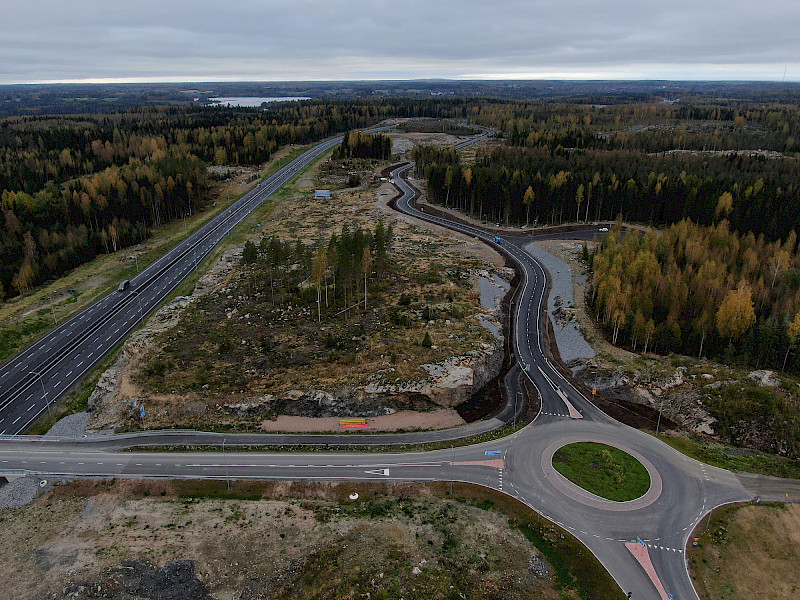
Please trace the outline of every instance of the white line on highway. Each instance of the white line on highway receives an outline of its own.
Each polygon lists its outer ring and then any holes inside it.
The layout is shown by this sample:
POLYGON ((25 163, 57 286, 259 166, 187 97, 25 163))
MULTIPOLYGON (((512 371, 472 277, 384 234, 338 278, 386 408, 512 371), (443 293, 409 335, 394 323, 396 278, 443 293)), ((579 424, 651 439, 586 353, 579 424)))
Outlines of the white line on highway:
POLYGON ((35 404, 32 404, 27 410, 26 412, 28 412, 34 408, 35 406, 35 404))
POLYGON ((12 425, 16 424, 21 418, 21 416, 20 416, 14 421, 13 421, 12 425))

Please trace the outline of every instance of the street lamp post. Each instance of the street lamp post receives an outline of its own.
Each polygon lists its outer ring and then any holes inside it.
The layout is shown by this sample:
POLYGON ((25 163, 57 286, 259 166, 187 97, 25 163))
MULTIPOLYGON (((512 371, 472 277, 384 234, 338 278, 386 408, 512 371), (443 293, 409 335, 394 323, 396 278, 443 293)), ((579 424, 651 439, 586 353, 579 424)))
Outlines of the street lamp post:
POLYGON ((35 375, 39 377, 43 392, 44 397, 46 401, 48 412, 48 416, 51 416, 51 411, 49 399, 46 389, 43 383, 43 377, 41 373, 34 371, 30 371, 30 373, 35 375))
POLYGON ((140 293, 142 293, 139 291, 133 291, 132 294, 136 295, 138 302, 138 303, 140 310, 140 324, 143 324, 143 309, 141 301, 140 293))
POLYGON ((658 436, 660 426, 660 422, 662 414, 663 404, 663 398, 662 396, 659 406, 659 412, 657 422, 656 432, 656 436, 658 436))

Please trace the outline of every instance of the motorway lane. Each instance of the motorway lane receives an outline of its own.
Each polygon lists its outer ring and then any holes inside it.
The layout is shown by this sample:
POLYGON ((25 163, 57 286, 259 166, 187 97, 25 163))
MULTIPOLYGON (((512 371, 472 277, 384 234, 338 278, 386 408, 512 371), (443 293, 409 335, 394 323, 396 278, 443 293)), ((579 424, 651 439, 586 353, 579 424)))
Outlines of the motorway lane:
MULTIPOLYGON (((167 253, 131 279, 130 287, 122 292, 112 292, 65 321, 0 366, 0 435, 14 435, 22 432, 89 371, 178 286, 199 264, 223 238, 253 210, 302 169, 341 141, 340 136, 322 142, 295 159, 242 197, 167 253)), ((367 131, 379 131, 388 128, 378 127, 367 131)))

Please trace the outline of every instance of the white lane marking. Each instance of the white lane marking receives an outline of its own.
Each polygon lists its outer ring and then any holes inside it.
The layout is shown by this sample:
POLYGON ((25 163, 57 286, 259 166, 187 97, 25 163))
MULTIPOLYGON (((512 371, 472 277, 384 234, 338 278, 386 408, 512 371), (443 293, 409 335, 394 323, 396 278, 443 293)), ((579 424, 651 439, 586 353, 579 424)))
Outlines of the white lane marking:
POLYGON ((20 416, 14 421, 13 421, 12 425, 16 424, 21 418, 21 416, 20 416))
POLYGON ((30 411, 31 410, 35 407, 35 404, 32 405, 28 408, 26 412, 30 411))

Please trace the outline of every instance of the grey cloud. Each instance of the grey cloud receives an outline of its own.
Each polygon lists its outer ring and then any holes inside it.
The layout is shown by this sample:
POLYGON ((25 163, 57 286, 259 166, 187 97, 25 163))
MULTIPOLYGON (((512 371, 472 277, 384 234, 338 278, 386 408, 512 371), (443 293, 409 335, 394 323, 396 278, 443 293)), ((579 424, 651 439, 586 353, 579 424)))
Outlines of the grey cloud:
POLYGON ((628 73, 635 78, 662 77, 703 78, 720 71, 730 78, 750 78, 757 72, 781 73, 785 65, 800 79, 800 37, 796 34, 800 20, 800 4, 793 0, 744 1, 740 0, 659 0, 548 0, 488 2, 484 0, 339 0, 240 0, 232 2, 200 0, 141 0, 131 3, 90 0, 41 0, 15 3, 5 9, 5 23, 0 38, 0 83, 103 78, 120 79, 267 79, 423 77, 455 77, 475 73, 502 75, 549 73, 628 73))

